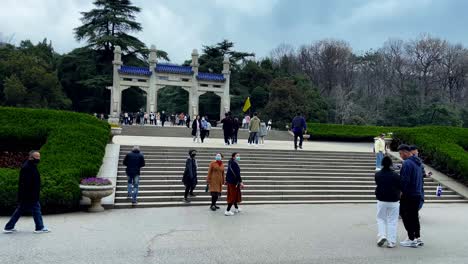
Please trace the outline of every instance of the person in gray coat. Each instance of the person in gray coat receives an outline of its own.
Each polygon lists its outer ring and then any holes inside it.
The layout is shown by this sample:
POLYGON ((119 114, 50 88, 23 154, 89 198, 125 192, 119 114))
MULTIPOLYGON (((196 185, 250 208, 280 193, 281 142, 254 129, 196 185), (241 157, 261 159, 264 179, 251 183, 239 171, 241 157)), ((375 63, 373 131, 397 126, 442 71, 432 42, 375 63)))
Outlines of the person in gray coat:
POLYGON ((258 134, 260 138, 260 145, 264 145, 264 139, 266 135, 267 137, 267 127, 265 123, 266 122, 261 122, 260 125, 259 134, 258 134))

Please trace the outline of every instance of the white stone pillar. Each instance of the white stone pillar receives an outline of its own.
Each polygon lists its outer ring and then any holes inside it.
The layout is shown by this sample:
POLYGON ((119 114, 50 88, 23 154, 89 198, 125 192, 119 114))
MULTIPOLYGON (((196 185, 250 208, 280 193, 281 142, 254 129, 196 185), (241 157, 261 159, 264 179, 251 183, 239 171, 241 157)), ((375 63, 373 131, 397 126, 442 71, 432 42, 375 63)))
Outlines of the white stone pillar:
POLYGON ((193 49, 191 56, 192 56, 192 61, 191 65, 192 67, 192 71, 193 71, 195 76, 199 75, 198 74, 198 69, 199 65, 198 60, 199 55, 197 49, 193 49))
POLYGON ((110 108, 111 110, 110 115, 116 117, 120 116, 121 108, 121 98, 120 79, 119 70, 122 64, 121 56, 122 52, 120 46, 115 46, 114 51, 113 70, 113 84, 111 94, 111 103, 110 101, 111 106, 110 108))
POLYGON ((230 111, 230 64, 229 57, 225 55, 223 63, 223 74, 225 79, 224 88, 224 92, 221 101, 221 118, 223 118, 225 113, 230 111))
POLYGON ((147 108, 146 112, 150 113, 151 112, 157 112, 157 91, 158 91, 156 74, 155 69, 155 68, 157 64, 157 50, 156 48, 153 44, 150 49, 149 61, 149 65, 151 73, 150 79, 149 82, 149 86, 147 96, 147 108))

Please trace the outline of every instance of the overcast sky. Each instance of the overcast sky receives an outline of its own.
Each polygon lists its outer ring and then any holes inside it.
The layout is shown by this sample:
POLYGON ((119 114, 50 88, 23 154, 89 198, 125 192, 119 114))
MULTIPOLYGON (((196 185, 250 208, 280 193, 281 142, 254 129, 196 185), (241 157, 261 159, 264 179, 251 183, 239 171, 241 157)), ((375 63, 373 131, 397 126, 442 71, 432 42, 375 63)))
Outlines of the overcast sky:
MULTIPOLYGON (((201 49, 202 45, 210 45, 225 39, 234 41, 238 50, 253 52, 259 57, 267 56, 272 49, 282 43, 291 44, 296 47, 326 38, 342 39, 348 41, 356 52, 379 48, 389 37, 405 39, 412 39, 425 32, 455 42, 460 42, 466 46, 468 42, 468 14, 468 0, 133 0, 134 4, 142 8, 137 20, 142 24, 144 30, 136 35, 149 46, 153 44, 168 52, 173 62, 179 63, 189 58, 192 48, 201 49)), ((84 44, 76 41, 73 36, 73 28, 80 25, 80 12, 90 10, 93 6, 91 0, 0 0, 0 37, 4 39, 12 36, 15 43, 28 38, 36 43, 46 37, 51 40, 55 49, 60 53, 68 52, 84 44)))

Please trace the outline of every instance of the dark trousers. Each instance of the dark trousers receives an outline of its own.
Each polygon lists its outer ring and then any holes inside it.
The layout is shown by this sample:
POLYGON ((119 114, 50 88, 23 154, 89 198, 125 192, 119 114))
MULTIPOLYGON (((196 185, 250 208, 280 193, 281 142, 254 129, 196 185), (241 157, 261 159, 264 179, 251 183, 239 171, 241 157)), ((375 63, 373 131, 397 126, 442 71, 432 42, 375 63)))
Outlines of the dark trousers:
POLYGON ((225 144, 229 145, 230 144, 230 140, 232 135, 232 132, 224 130, 224 138, 225 144))
POLYGON ((234 130, 232 136, 232 142, 233 144, 237 144, 238 134, 238 130, 234 130))
POLYGON ((23 213, 31 211, 34 219, 35 225, 35 229, 36 231, 41 230, 44 228, 41 211, 41 207, 39 202, 33 202, 31 203, 20 203, 11 217, 11 218, 5 227, 6 230, 10 230, 14 228, 16 223, 23 214, 23 213))
POLYGON ((294 146, 296 150, 298 146, 297 144, 297 140, 298 138, 300 139, 299 143, 299 147, 302 147, 303 141, 303 132, 302 130, 298 132, 294 132, 294 146))
POLYGON ((237 210, 238 206, 237 203, 230 203, 229 205, 228 203, 227 211, 231 211, 230 210, 232 207, 233 204, 234 206, 237 210))
POLYGON ((400 211, 404 226, 407 231, 409 240, 413 240, 420 237, 420 226, 419 217, 418 213, 421 200, 421 196, 413 197, 408 197, 402 196, 400 203, 400 211))
POLYGON ((162 127, 164 127, 165 121, 166 120, 161 120, 162 127))
POLYGON ((189 193, 192 195, 193 195, 193 192, 196 186, 196 185, 192 186, 186 186, 184 196, 184 198, 187 198, 189 193))
POLYGON ((203 143, 206 136, 206 130, 202 129, 200 132, 201 143, 202 142, 203 143))
POLYGON ((212 196, 211 202, 211 206, 216 206, 217 201, 219 196, 219 193, 215 192, 211 192, 211 198, 212 196))
POLYGON ((248 143, 251 144, 258 144, 258 132, 250 132, 248 143))
POLYGON ((206 130, 206 137, 209 137, 210 133, 210 130, 206 130))

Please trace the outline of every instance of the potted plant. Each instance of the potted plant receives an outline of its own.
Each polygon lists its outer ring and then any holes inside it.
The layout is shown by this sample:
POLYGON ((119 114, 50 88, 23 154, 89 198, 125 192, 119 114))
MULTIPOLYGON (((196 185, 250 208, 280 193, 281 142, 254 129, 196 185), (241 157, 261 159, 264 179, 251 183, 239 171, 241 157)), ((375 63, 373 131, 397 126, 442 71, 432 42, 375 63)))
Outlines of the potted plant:
POLYGON ((82 180, 80 184, 80 188, 82 191, 82 195, 91 199, 91 205, 88 210, 90 212, 98 212, 105 211, 101 204, 101 198, 111 195, 114 191, 113 186, 111 181, 105 178, 98 178, 92 177, 94 178, 86 178, 82 180))
POLYGON ((111 132, 112 136, 116 135, 120 135, 122 131, 122 128, 117 124, 110 124, 111 128, 111 132))

